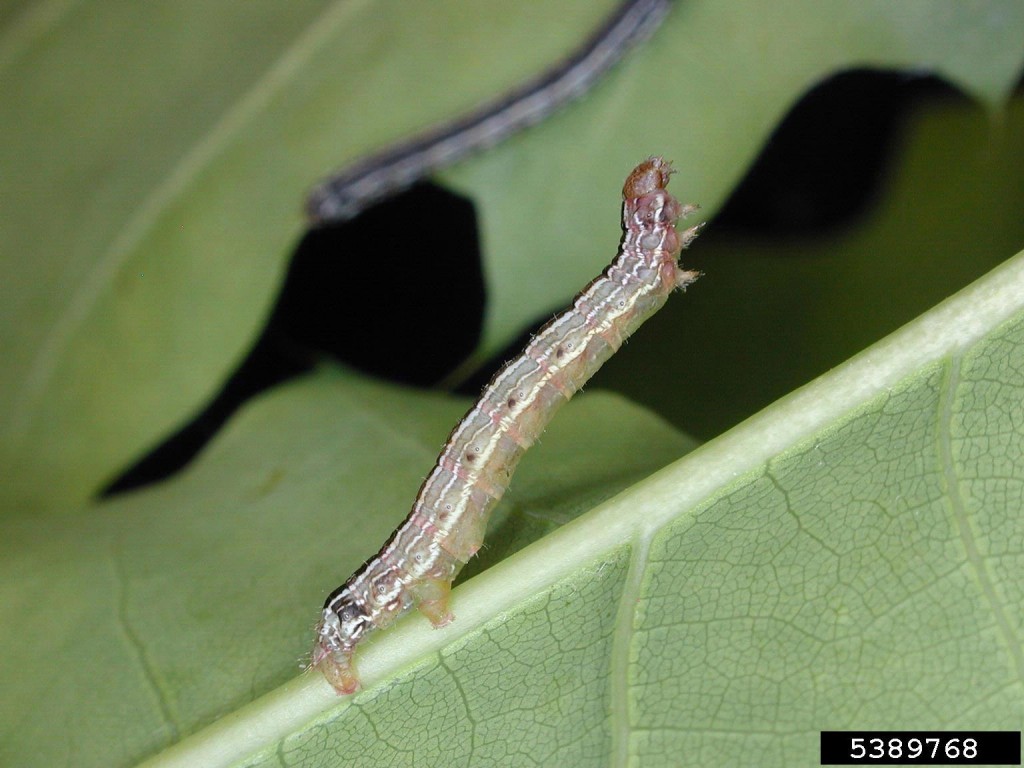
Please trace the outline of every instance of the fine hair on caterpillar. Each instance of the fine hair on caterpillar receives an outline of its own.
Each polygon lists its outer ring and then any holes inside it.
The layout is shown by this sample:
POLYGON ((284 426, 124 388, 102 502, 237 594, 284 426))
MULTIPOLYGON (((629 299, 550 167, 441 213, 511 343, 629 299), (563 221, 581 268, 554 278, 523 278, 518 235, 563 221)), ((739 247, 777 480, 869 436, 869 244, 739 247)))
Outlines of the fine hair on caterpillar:
POLYGON ((365 634, 388 627, 410 608, 416 607, 437 628, 454 620, 449 601, 452 580, 482 545, 489 514, 507 488, 520 457, 536 441, 560 405, 569 400, 640 325, 662 307, 674 290, 687 288, 700 274, 679 268, 678 255, 698 234, 701 224, 678 232, 674 223, 696 211, 698 206, 681 204, 666 188, 673 169, 661 157, 651 157, 634 168, 623 186, 623 238, 617 258, 576 296, 571 306, 545 325, 518 356, 504 365, 484 389, 476 403, 452 431, 434 467, 421 486, 410 513, 379 551, 326 599, 316 631, 310 665, 320 670, 339 694, 351 694, 361 686, 352 656, 365 634))

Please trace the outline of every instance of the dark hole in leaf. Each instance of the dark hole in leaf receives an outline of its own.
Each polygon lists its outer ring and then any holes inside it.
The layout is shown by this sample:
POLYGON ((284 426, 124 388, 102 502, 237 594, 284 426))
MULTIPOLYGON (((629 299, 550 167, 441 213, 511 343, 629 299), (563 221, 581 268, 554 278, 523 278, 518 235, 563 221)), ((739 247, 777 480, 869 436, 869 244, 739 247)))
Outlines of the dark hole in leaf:
POLYGON ((198 415, 110 483, 100 495, 109 496, 164 479, 185 466, 248 398, 312 368, 318 358, 329 357, 379 377, 417 386, 431 386, 470 354, 478 342, 483 315, 484 291, 475 214, 471 202, 430 183, 422 183, 372 208, 349 222, 308 231, 294 252, 282 290, 265 328, 248 355, 228 379, 222 389, 198 415))
POLYGON ((864 214, 875 202, 885 170, 894 151, 893 135, 908 112, 920 101, 948 97, 963 99, 952 87, 935 77, 897 72, 854 70, 835 75, 807 92, 773 132, 756 160, 713 221, 715 230, 767 236, 792 236, 849 224, 864 214))

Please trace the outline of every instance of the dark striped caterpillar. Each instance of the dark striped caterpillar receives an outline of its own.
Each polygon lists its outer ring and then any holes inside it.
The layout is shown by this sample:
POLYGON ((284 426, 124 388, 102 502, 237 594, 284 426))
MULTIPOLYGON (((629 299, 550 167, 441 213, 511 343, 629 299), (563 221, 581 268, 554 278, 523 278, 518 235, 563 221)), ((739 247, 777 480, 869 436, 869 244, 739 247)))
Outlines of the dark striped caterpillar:
POLYGON ((326 599, 311 660, 340 694, 352 693, 360 687, 352 655, 365 634, 390 625, 409 608, 416 607, 438 628, 454 620, 448 600, 453 579, 482 544, 489 514, 508 486, 521 455, 537 439, 559 406, 572 396, 646 319, 662 307, 674 289, 684 289, 700 275, 677 266, 678 255, 697 235, 701 225, 677 233, 674 222, 696 210, 696 206, 680 204, 666 189, 672 169, 662 158, 650 157, 631 172, 623 187, 623 242, 617 259, 575 298, 572 305, 543 327, 520 356, 506 364, 487 385, 476 404, 453 430, 433 469, 421 487, 410 514, 376 555, 326 599))
POLYGON ((472 153, 494 145, 515 133, 537 123, 586 92, 631 49, 645 41, 661 23, 671 8, 671 0, 625 0, 576 53, 550 71, 514 89, 509 93, 466 114, 359 160, 318 184, 308 197, 306 209, 311 221, 321 224, 347 220, 386 196, 402 191, 419 179, 472 153))

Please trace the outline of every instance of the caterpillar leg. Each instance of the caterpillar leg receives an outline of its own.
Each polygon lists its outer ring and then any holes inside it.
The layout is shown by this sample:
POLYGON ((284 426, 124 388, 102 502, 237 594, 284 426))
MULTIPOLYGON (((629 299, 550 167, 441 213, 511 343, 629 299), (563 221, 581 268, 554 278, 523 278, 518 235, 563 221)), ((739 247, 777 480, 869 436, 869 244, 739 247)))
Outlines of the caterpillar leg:
POLYGON ((324 676, 340 695, 346 695, 354 693, 361 687, 351 656, 340 659, 330 654, 318 666, 324 676))
POLYGON ((318 669, 339 695, 348 695, 356 692, 361 686, 353 661, 352 654, 339 650, 329 651, 318 642, 314 646, 313 650, 311 667, 318 669))
POLYGON ((350 604, 345 603, 341 608, 345 621, 328 606, 324 610, 316 631, 317 636, 312 650, 310 667, 318 669, 341 696, 353 693, 362 687, 353 661, 353 654, 356 643, 367 626, 364 615, 355 611, 350 604))
POLYGON ((431 623, 437 629, 450 623, 454 618, 450 605, 451 582, 441 579, 425 579, 409 589, 418 609, 431 623))

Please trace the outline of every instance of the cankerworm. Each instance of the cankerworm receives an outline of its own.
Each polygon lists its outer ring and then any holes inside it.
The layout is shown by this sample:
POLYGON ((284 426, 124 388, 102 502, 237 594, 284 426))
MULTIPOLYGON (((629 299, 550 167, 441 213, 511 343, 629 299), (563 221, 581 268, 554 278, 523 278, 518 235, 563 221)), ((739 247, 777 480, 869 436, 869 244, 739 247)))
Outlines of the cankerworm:
POLYGON ((472 153, 494 145, 515 133, 539 122, 586 92, 630 50, 645 41, 661 23, 670 9, 672 0, 625 0, 596 32, 572 55, 549 71, 515 88, 503 96, 472 111, 360 159, 319 183, 311 192, 306 203, 307 214, 316 224, 349 220, 374 203, 411 185, 419 179, 472 153))
POLYGON ((537 439, 559 406, 573 395, 647 318, 661 308, 675 289, 686 289, 700 274, 679 268, 678 255, 697 235, 701 225, 677 233, 675 221, 695 211, 697 206, 680 204, 666 189, 672 169, 662 158, 652 157, 633 169, 623 188, 623 241, 618 255, 609 267, 577 295, 570 308, 553 318, 530 342, 521 355, 506 364, 484 389, 478 401, 452 431, 433 469, 424 482, 409 514, 380 551, 325 600, 311 660, 341 695, 355 692, 360 684, 352 657, 365 634, 388 626, 414 605, 438 628, 454 620, 448 600, 453 579, 482 544, 489 514, 508 486, 521 455, 537 439))

